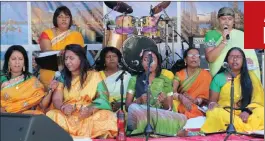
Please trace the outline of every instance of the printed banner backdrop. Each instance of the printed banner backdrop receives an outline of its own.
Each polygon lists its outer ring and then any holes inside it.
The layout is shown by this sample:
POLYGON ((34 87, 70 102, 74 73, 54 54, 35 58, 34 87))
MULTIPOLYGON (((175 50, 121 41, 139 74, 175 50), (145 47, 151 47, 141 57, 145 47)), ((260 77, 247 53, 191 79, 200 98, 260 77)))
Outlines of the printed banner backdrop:
POLYGON ((188 37, 192 36, 195 37, 204 37, 204 36, 207 31, 218 27, 218 17, 217 19, 218 10, 223 7, 230 7, 234 9, 235 13, 235 28, 244 31, 244 2, 181 2, 181 13, 182 18, 181 23, 181 32, 183 37, 188 40, 188 37))
POLYGON ((27 2, 1 2, 1 45, 8 45, 19 44, 24 45, 28 44, 28 23, 27 6, 27 2))
POLYGON ((80 32, 82 34, 85 41, 85 44, 101 44, 103 39, 103 25, 102 21, 103 15, 103 2, 31 2, 31 11, 32 33, 32 38, 33 44, 37 44, 38 43, 38 39, 42 31, 48 28, 50 28, 54 27, 52 22, 54 11, 55 13, 56 8, 63 5, 67 6, 70 10, 73 17, 73 25, 71 28, 72 30, 76 30, 80 32))

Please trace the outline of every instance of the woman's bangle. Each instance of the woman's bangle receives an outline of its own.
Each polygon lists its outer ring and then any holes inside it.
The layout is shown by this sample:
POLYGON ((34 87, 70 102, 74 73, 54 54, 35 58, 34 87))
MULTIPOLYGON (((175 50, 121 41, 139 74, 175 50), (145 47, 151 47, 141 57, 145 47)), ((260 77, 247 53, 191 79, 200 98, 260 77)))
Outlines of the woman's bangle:
POLYGON ((169 104, 169 107, 168 111, 172 111, 172 108, 169 104))
POLYGON ((176 99, 174 100, 178 100, 179 98, 178 99, 179 95, 177 92, 173 94, 176 99))
POLYGON ((199 106, 202 102, 202 98, 196 98, 197 103, 199 106))
POLYGON ((61 111, 63 111, 64 105, 61 105, 60 108, 61 111))
POLYGON ((222 39, 222 43, 226 45, 229 43, 227 41, 223 41, 222 39))
POLYGON ((212 103, 218 104, 215 102, 210 102, 209 105, 214 104, 212 103))
POLYGON ((246 112, 250 115, 253 113, 250 109, 246 108, 245 108, 240 111, 245 112, 246 112))

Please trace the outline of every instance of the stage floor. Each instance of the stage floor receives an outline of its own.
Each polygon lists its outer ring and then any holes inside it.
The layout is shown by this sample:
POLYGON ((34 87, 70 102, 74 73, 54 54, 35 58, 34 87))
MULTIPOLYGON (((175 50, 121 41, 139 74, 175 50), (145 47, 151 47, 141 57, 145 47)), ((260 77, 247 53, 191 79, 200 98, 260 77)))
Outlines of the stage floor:
MULTIPOLYGON (((202 136, 184 137, 176 137, 158 138, 149 138, 150 141, 223 141, 226 136, 226 134, 224 133, 222 134, 217 134, 206 136, 202 136)), ((228 140, 229 141, 263 141, 265 140, 261 138, 257 138, 241 135, 231 135, 228 140)), ((88 139, 74 139, 74 141, 117 141, 114 139, 90 139, 86 138, 88 139)), ((141 137, 129 137, 128 136, 127 141, 145 141, 145 138, 141 137)))

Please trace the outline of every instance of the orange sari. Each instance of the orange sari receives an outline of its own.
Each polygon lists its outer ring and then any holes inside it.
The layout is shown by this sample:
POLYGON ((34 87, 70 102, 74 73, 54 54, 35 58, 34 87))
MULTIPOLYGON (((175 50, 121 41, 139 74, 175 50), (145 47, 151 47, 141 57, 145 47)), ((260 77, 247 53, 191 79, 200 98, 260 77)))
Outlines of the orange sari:
MULTIPOLYGON (((184 69, 176 73, 176 75, 174 79, 178 81, 179 83, 178 93, 184 94, 182 93, 187 93, 189 97, 190 97, 193 99, 200 98, 204 99, 208 99, 209 95, 209 89, 212 78, 209 72, 203 69, 198 68, 195 73, 191 76, 188 77, 186 73, 186 69, 184 69)), ((182 103, 178 101, 174 100, 173 102, 175 110, 176 109, 178 109, 178 112, 185 114, 188 118, 194 118, 199 116, 203 116, 203 114, 197 107, 197 105, 193 104, 192 103, 192 107, 191 111, 188 111, 182 103)))
MULTIPOLYGON (((44 31, 43 31, 39 39, 40 42, 42 39, 46 39, 50 40, 52 45, 51 50, 53 51, 57 51, 64 50, 65 46, 71 44, 77 44, 83 47, 84 47, 84 40, 80 32, 74 31, 69 30, 64 32, 57 36, 55 36, 53 31, 52 29, 48 29, 44 31)), ((55 72, 50 70, 42 69, 40 69, 40 80, 44 85, 46 89, 47 89, 55 74, 55 72)))
POLYGON ((32 76, 26 80, 24 80, 24 75, 17 77, 8 81, 3 82, 1 86, 1 107, 2 107, 9 113, 14 113, 35 114, 43 114, 41 111, 37 110, 31 110, 34 106, 38 105, 42 99, 45 95, 43 86, 40 82, 36 77, 32 76))

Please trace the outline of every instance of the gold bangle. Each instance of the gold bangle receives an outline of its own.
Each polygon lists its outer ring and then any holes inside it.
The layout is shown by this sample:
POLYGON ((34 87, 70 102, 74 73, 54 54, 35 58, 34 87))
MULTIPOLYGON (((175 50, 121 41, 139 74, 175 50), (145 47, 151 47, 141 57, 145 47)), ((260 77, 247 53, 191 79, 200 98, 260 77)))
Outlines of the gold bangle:
POLYGON ((223 41, 222 39, 222 43, 226 45, 229 43, 227 41, 223 41))

